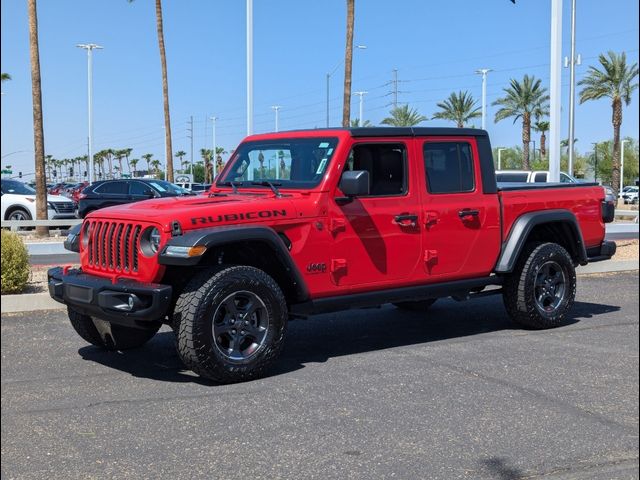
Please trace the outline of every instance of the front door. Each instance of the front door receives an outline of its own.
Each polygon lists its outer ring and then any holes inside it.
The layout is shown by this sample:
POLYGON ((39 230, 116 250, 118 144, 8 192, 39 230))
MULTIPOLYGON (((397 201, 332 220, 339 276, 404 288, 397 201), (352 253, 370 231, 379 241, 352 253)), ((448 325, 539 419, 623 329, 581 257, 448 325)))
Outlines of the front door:
POLYGON ((420 215, 420 196, 414 181, 415 173, 411 171, 409 144, 402 142, 376 142, 364 141, 354 144, 344 170, 364 170, 369 172, 370 186, 369 195, 339 200, 342 195, 338 187, 331 202, 328 227, 334 239, 330 269, 333 284, 353 286, 356 291, 359 286, 376 285, 388 283, 397 286, 412 275, 419 264, 421 238, 419 221, 420 215))

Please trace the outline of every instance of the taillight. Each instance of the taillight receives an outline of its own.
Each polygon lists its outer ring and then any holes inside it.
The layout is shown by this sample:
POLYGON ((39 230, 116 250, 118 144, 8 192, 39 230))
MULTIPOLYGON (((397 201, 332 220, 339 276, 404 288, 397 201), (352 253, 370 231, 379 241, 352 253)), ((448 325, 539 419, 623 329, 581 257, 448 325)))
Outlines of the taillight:
POLYGON ((87 195, 83 193, 81 193, 78 195, 78 199, 83 199, 87 197, 87 195))

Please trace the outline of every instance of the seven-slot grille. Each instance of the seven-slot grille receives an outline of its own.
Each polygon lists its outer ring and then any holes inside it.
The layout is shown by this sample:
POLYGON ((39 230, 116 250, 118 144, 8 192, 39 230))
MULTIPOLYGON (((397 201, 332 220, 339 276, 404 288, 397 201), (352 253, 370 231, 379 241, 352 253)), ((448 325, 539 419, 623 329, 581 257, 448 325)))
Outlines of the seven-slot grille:
POLYGON ((68 202, 50 202, 50 203, 53 207, 54 210, 59 214, 63 214, 74 213, 74 203, 70 201, 68 202))
POLYGON ((143 229, 143 225, 116 221, 103 221, 98 220, 90 222, 89 233, 89 240, 86 247, 89 267, 110 271, 131 272, 138 272, 139 250, 139 241, 143 229))

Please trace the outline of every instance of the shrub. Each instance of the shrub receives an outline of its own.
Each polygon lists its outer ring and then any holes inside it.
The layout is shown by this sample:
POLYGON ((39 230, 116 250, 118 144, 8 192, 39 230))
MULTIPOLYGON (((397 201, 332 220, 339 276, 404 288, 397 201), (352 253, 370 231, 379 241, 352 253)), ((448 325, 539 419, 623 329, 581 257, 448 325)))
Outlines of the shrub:
POLYGON ((2 294, 19 293, 23 291, 29 278, 30 272, 27 249, 17 234, 2 229, 1 234, 1 280, 0 289, 2 294))

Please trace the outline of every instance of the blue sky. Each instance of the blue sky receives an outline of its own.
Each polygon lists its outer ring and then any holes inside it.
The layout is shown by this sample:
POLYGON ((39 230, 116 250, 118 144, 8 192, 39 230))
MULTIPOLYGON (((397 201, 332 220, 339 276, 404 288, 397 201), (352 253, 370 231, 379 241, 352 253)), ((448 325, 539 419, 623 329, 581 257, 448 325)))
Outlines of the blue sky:
MULTIPOLYGON (((392 70, 398 69, 401 103, 408 103, 430 118, 436 110, 436 104, 454 90, 469 90, 479 101, 481 92, 481 78, 473 73, 478 68, 492 68, 488 81, 488 102, 495 100, 511 78, 533 73, 548 86, 550 0, 518 0, 516 6, 507 0, 460 0, 438 1, 412 0, 356 0, 355 43, 367 45, 367 49, 354 51, 353 91, 365 90, 364 117, 377 125, 389 110, 392 70)), ((94 56, 95 149, 133 147, 135 158, 147 152, 163 160, 163 120, 159 57, 157 45, 154 4, 153 0, 38 0, 38 5, 46 152, 59 159, 86 154, 86 52, 75 47, 76 43, 93 42, 105 47, 94 56)), ((245 2, 241 0, 163 0, 174 149, 190 151, 186 121, 194 115, 194 149, 211 148, 211 125, 205 117, 218 116, 218 144, 232 150, 246 133, 245 100, 245 2)), ((265 132, 274 129, 274 115, 270 105, 281 105, 280 129, 324 127, 325 121, 326 74, 338 66, 331 80, 331 124, 337 125, 341 118, 345 16, 345 1, 254 0, 255 132, 265 132)), ((14 78, 3 85, 1 143, 2 165, 10 164, 26 173, 33 170, 32 114, 26 2, 21 0, 1 0, 1 69, 14 78)), ((583 56, 583 65, 577 68, 578 80, 603 50, 627 51, 630 62, 638 61, 638 2, 634 0, 578 0, 577 49, 583 56)), ((611 138, 611 109, 607 100, 577 106, 576 127, 577 149, 587 151, 592 142, 611 138)), ((494 107, 489 106, 488 126, 494 147, 520 143, 520 125, 509 120, 493 123, 494 107)), ((623 135, 638 137, 638 91, 624 111, 623 135)), ((568 68, 563 71, 563 138, 568 130, 568 68)), ((569 52, 570 0, 565 0, 563 56, 569 52)), ((448 123, 431 119, 424 126, 442 126, 448 123)), ((357 97, 353 99, 352 116, 358 116, 357 97)))

